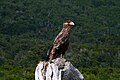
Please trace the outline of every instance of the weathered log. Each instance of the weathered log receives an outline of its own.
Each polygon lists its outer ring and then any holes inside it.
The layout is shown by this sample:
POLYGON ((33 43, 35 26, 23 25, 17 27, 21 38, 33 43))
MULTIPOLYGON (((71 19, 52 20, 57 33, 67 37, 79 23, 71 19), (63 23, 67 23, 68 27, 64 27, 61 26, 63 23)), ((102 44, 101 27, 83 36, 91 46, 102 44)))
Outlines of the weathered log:
POLYGON ((63 58, 59 58, 52 60, 52 63, 51 63, 43 61, 40 62, 36 68, 35 73, 35 80, 84 80, 84 78, 82 74, 80 73, 78 69, 73 66, 70 62, 63 58))

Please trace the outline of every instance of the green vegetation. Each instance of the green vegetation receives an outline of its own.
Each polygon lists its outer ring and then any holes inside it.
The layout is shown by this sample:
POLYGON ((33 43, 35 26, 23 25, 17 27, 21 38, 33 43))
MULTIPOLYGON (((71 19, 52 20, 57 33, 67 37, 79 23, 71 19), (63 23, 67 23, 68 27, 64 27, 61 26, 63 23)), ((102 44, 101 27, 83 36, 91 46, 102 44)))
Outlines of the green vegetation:
POLYGON ((83 73, 83 74, 86 79, 87 80, 120 80, 120 69, 116 68, 102 68, 94 67, 92 68, 83 68, 79 70, 83 73))
POLYGON ((44 60, 46 57, 47 50, 48 50, 54 39, 60 30, 61 30, 63 21, 66 19, 72 19, 76 24, 76 26, 72 28, 71 37, 71 42, 68 50, 66 53, 65 58, 66 58, 72 62, 75 67, 79 68, 79 69, 83 74, 86 80, 120 80, 120 0, 66 0, 62 1, 58 0, 21 0, 1 0, 0 3, 0 80, 34 80, 34 71, 37 64, 40 60, 44 60))

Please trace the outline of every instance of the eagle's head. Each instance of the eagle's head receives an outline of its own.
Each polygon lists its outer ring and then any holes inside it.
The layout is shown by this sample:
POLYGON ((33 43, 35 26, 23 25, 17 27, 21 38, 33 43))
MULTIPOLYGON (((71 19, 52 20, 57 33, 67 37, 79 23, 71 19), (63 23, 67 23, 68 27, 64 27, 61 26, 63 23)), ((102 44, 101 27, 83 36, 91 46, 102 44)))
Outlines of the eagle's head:
POLYGON ((69 20, 65 20, 63 24, 63 26, 64 28, 71 27, 75 25, 73 21, 69 20))

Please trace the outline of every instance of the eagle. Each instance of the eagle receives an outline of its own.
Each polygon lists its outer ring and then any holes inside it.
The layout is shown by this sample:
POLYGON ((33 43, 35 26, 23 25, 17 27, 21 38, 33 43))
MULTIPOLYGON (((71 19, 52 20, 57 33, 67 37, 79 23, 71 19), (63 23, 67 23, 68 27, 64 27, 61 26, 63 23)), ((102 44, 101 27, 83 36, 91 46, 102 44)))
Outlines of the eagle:
POLYGON ((55 39, 52 45, 49 49, 47 53, 47 61, 53 62, 51 61, 56 58, 63 57, 63 56, 68 48, 69 44, 70 33, 72 26, 74 26, 75 25, 73 21, 69 20, 65 20, 63 24, 63 28, 62 29, 55 39))

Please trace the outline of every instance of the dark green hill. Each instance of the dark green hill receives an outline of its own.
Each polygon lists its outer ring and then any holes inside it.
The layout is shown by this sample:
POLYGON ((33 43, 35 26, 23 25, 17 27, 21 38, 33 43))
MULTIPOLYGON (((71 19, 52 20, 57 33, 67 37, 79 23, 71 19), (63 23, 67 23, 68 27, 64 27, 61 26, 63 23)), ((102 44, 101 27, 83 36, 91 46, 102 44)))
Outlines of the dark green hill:
MULTIPOLYGON (((22 0, 1 0, 0 3, 0 65, 1 73, 0 71, 0 76, 2 80, 10 79, 14 79, 18 80, 21 76, 21 80, 29 79, 29 80, 33 79, 34 73, 34 69, 36 65, 40 60, 44 60, 46 57, 47 50, 48 50, 54 39, 59 32, 62 28, 62 24, 65 19, 70 19, 74 21, 76 25, 72 30, 71 35, 71 42, 68 50, 66 53, 65 57, 69 60, 77 67, 84 67, 82 68, 94 67, 109 68, 107 67, 116 68, 120 69, 120 1, 118 0, 73 0, 75 1, 69 0, 63 0, 65 1, 57 0, 22 0), (17 74, 14 74, 18 72, 21 72, 17 74), (6 78, 4 77, 7 76, 6 78)), ((115 72, 116 76, 118 72, 116 69, 111 69, 116 71, 115 72)), ((94 80, 101 80, 101 78, 98 79, 98 78, 94 80)), ((110 79, 110 75, 109 77, 104 79, 110 79)), ((90 75, 86 73, 85 76, 90 75)), ((87 76, 88 80, 91 79, 87 76)))

